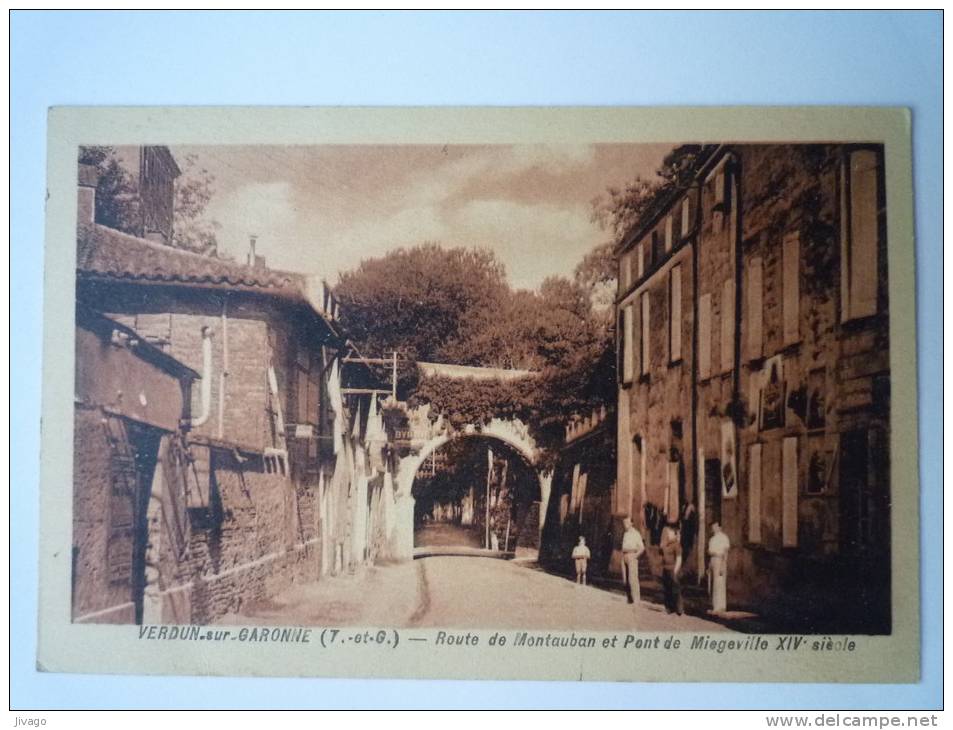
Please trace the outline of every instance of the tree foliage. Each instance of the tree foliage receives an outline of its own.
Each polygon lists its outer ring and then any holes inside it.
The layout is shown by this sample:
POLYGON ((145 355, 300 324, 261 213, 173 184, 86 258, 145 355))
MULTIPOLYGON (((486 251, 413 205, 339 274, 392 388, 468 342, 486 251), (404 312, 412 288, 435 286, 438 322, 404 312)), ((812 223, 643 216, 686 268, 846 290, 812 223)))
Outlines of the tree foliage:
POLYGON ((411 367, 399 383, 399 395, 414 405, 430 404, 432 414, 445 416, 454 427, 485 424, 495 417, 517 418, 530 426, 533 437, 544 448, 555 447, 562 439, 565 420, 574 413, 591 409, 614 383, 611 355, 611 332, 603 319, 594 315, 588 290, 579 281, 553 276, 543 282, 538 292, 509 289, 503 267, 490 252, 428 245, 396 250, 381 258, 366 260, 356 269, 343 275, 335 292, 342 303, 342 323, 363 354, 379 356, 396 348, 405 360, 442 362, 488 367, 532 370, 535 376, 517 380, 464 380, 442 377, 420 377, 411 367))
MULTIPOLYGON (((214 256, 218 255, 217 231, 220 227, 219 223, 206 217, 206 209, 214 193, 214 175, 199 166, 195 155, 189 155, 183 162, 181 176, 176 180, 173 208, 173 233, 171 246, 214 256)), ((134 235, 139 234, 140 216, 137 188, 132 175, 123 165, 114 148, 110 146, 84 146, 79 149, 79 163, 95 166, 99 177, 96 191, 95 218, 97 223, 134 235)))
POLYGON ((174 220, 172 246, 208 255, 218 255, 217 233, 221 226, 217 221, 208 219, 205 215, 206 209, 212 198, 215 178, 209 171, 199 165, 196 155, 192 154, 186 156, 181 166, 182 174, 177 181, 173 212, 174 220))
POLYGON ((679 145, 666 155, 656 173, 657 177, 653 179, 637 177, 621 188, 609 187, 604 194, 597 197, 591 202, 591 220, 611 235, 610 245, 614 247, 619 244, 641 217, 650 210, 656 203, 675 189, 684 188, 690 184, 699 164, 712 150, 712 146, 692 145, 679 145))

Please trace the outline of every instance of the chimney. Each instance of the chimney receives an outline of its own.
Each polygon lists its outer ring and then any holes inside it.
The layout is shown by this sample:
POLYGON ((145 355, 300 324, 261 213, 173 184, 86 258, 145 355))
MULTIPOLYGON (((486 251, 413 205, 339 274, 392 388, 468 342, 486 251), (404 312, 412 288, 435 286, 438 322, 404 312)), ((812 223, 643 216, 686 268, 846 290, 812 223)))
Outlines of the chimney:
POLYGON ((78 171, 77 225, 92 224, 95 220, 95 202, 96 188, 98 184, 98 169, 93 165, 79 164, 78 171))
POLYGON ((262 269, 266 268, 265 263, 265 257, 257 255, 256 251, 257 239, 257 235, 249 235, 249 251, 247 257, 247 266, 254 269, 262 269))

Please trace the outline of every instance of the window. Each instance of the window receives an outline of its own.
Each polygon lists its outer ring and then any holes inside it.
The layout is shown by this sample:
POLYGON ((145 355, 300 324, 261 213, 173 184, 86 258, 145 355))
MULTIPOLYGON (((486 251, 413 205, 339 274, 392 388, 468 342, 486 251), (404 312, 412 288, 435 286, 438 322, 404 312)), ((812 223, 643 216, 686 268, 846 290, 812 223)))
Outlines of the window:
POLYGON ((623 383, 631 383, 633 379, 635 370, 634 365, 634 312, 632 304, 623 307, 622 328, 622 379, 623 383))
POLYGON ((800 263, 799 236, 796 232, 785 236, 783 243, 782 258, 783 279, 782 283, 783 295, 783 340, 785 346, 800 341, 799 330, 799 299, 800 295, 799 278, 800 263))
POLYGON ((729 372, 733 369, 735 327, 734 288, 733 281, 729 279, 724 281, 722 289, 721 306, 721 340, 720 344, 721 366, 721 372, 729 372))
POLYGON ((682 298, 681 285, 681 265, 676 265, 671 269, 669 286, 670 298, 670 319, 669 323, 670 361, 676 362, 682 359, 681 344, 682 314, 681 309, 682 298))
POLYGON ((681 235, 684 239, 689 233, 690 229, 690 216, 691 208, 690 199, 687 197, 683 199, 681 209, 681 235))
POLYGON ((672 250, 673 244, 673 226, 674 222, 671 214, 665 218, 664 241, 665 251, 668 252, 672 250))
POLYGON ((644 275, 645 269, 644 244, 640 241, 637 245, 636 250, 637 276, 639 279, 644 275))
POLYGON ((748 501, 749 543, 761 543, 761 526, 762 456, 762 445, 759 443, 749 446, 749 465, 748 482, 749 486, 748 501))
POLYGON ((662 238, 658 229, 651 232, 651 252, 650 265, 651 265, 660 261, 663 255, 662 246, 662 238))
POLYGON ((699 378, 704 380, 711 376, 711 337, 712 327, 711 294, 704 294, 699 299, 698 348, 698 360, 699 378))
POLYGON ((650 371, 650 308, 649 291, 644 291, 641 296, 641 374, 648 375, 650 371))
POLYGON ((880 427, 868 429, 852 429, 841 434, 838 459, 839 487, 840 549, 850 554, 874 551, 879 552, 889 545, 889 473, 887 435, 880 427))
POLYGON ((842 168, 841 199, 841 321, 877 314, 878 264, 878 219, 881 207, 879 189, 880 169, 877 152, 871 150, 855 150, 849 154, 842 168))
POLYGON ((623 293, 628 290, 634 282, 633 275, 633 258, 636 252, 634 251, 629 251, 620 256, 620 272, 619 276, 620 284, 620 289, 623 293))
POLYGON ((763 263, 760 257, 750 259, 746 268, 747 300, 747 322, 746 355, 749 360, 759 359, 763 353, 763 263))
POLYGON ((784 437, 782 449, 782 546, 787 547, 796 547, 798 543, 798 437, 784 437))

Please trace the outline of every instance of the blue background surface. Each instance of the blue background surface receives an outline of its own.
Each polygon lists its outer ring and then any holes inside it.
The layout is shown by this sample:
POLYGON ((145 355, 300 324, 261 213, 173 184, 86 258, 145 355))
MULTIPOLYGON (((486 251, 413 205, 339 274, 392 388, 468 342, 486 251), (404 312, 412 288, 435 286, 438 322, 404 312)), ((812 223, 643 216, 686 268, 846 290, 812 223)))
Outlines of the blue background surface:
POLYGON ((15 12, 11 16, 11 420, 11 707, 16 708, 90 708, 512 707, 897 709, 941 706, 941 636, 942 430, 941 104, 942 18, 940 12, 719 13, 311 13, 15 12), (923 622, 922 681, 917 685, 883 686, 438 682, 116 677, 40 674, 35 671, 40 361, 46 114, 48 106, 89 104, 426 105, 664 105, 795 104, 903 105, 912 108, 916 205, 922 543, 923 622))

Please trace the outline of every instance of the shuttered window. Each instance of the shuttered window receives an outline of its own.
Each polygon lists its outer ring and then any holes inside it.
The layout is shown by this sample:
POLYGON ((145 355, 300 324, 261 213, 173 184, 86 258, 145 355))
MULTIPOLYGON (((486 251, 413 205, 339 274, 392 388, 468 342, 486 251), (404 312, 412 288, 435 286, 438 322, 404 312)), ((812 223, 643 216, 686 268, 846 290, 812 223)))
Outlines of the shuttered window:
POLYGON ((669 323, 670 361, 675 362, 682 358, 681 344, 682 312, 681 265, 675 265, 670 272, 670 319, 669 323))
POLYGON ((711 333, 712 329, 711 294, 704 294, 699 299, 698 348, 698 366, 700 379, 708 379, 711 374, 711 333))
POLYGON ((623 310, 622 335, 623 357, 622 370, 624 383, 631 383, 633 379, 635 370, 634 365, 634 356, 635 352, 634 345, 634 313, 632 305, 626 305, 623 310))
POLYGON ((681 236, 684 237, 689 234, 690 226, 690 214, 691 208, 690 199, 686 197, 682 202, 681 213, 681 236))
POLYGON ((763 263, 761 257, 754 257, 747 264, 745 277, 747 288, 746 355, 749 360, 761 358, 763 351, 763 263))
POLYGON ((841 222, 842 255, 841 272, 841 317, 842 321, 877 314, 878 258, 878 183, 880 174, 877 153, 872 150, 857 150, 851 152, 842 172, 841 222))
POLYGON ((782 259, 783 279, 782 283, 783 293, 783 341, 786 346, 800 341, 799 329, 800 325, 799 308, 800 290, 799 284, 800 254, 799 237, 797 233, 786 235, 783 242, 782 259))
POLYGON ((762 444, 754 444, 749 447, 748 499, 749 543, 761 543, 761 502, 762 480, 762 444))
POLYGON ((631 253, 625 253, 620 257, 619 266, 619 275, 620 291, 625 292, 631 284, 632 264, 631 253))
POLYGON ((673 233, 674 235, 673 227, 674 223, 672 215, 668 215, 665 220, 664 239, 665 252, 671 251, 673 246, 673 233))
POLYGON ((648 374, 650 370, 650 308, 649 291, 646 291, 641 294, 641 365, 640 372, 644 375, 648 374))
POLYGON ((787 547, 796 547, 798 542, 798 437, 787 437, 783 440, 782 463, 782 546, 787 547))
POLYGON ((734 301, 734 288, 732 280, 728 279, 723 283, 721 303, 721 341, 720 345, 721 365, 721 371, 726 372, 733 369, 735 324, 734 301))
POLYGON ((635 250, 636 252, 636 267, 637 277, 640 278, 644 275, 645 269, 644 244, 640 241, 637 245, 635 250))

